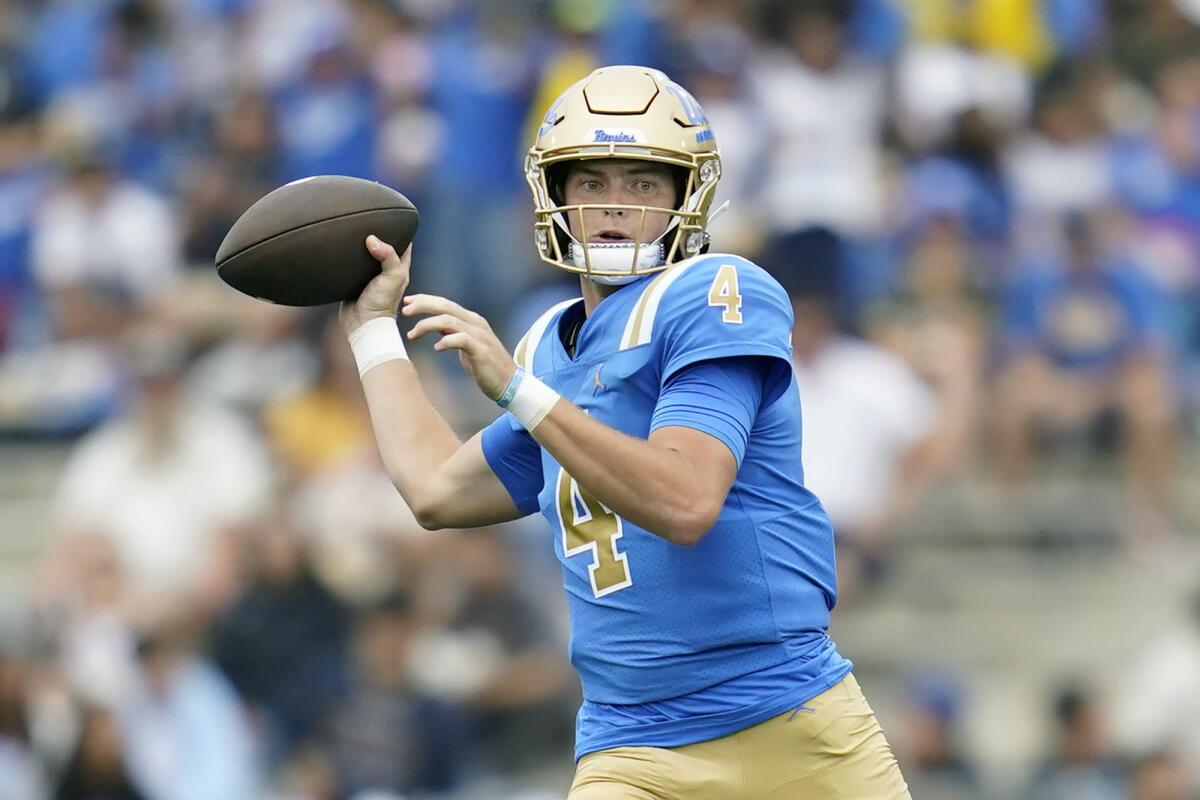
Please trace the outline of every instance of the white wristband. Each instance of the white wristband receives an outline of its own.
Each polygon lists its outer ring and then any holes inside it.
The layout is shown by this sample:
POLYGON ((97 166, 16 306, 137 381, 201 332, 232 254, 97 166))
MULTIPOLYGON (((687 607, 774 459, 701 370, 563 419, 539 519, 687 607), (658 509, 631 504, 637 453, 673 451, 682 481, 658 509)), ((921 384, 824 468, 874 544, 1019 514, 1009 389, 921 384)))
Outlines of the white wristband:
POLYGON ((395 318, 378 317, 369 320, 353 330, 348 336, 349 342, 357 364, 361 379, 371 368, 388 361, 399 359, 409 360, 395 318))
POLYGON ((522 369, 516 391, 506 408, 522 425, 531 434, 536 427, 548 414, 561 396, 533 375, 522 369))

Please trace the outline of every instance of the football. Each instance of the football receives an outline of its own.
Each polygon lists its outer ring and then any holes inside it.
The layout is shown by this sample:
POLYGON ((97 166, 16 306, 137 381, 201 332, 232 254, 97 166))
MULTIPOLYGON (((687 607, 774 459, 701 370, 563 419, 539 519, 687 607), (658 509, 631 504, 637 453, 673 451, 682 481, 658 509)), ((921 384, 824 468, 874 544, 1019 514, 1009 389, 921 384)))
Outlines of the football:
POLYGON ((419 224, 419 212, 406 197, 385 185, 362 179, 333 175, 309 177, 286 184, 261 198, 240 216, 224 238, 215 258, 217 273, 228 284, 245 294, 274 303, 292 306, 311 306, 356 299, 368 282, 380 272, 380 265, 367 251, 363 240, 373 233, 402 253, 411 242, 419 224))

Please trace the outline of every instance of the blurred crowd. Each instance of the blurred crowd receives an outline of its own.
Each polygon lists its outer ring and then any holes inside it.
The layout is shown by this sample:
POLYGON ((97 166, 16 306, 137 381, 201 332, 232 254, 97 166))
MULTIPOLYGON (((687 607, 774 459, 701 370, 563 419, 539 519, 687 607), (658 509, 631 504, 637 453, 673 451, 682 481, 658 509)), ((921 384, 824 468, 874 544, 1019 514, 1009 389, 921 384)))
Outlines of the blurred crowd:
MULTIPOLYGON (((381 471, 351 356, 329 309, 279 309, 238 295, 217 280, 212 260, 229 225, 256 199, 285 181, 320 173, 376 178, 406 193, 421 210, 412 284, 479 309, 510 344, 548 304, 579 289, 536 259, 521 160, 541 111, 565 88, 601 63, 659 66, 692 91, 710 116, 724 161, 713 247, 757 259, 793 296, 795 363, 804 404, 806 480, 827 505, 838 531, 841 590, 849 601, 884 579, 897 536, 931 487, 982 474, 1001 488, 995 525, 1038 527, 1030 494, 1047 459, 1082 452, 1118 463, 1125 488, 1113 534, 1133 557, 1152 558, 1188 540, 1176 479, 1195 427, 1200 279, 1200 4, 1191 0, 21 0, 0 4, 0 438, 73 443, 54 501, 54 530, 23 607, 6 612, 0 647, 0 800, 518 797, 513 777, 569 760, 577 685, 563 658, 566 635, 553 555, 537 519, 493 531, 430 534, 418 526, 381 471)), ((1151 699, 1110 710, 1087 685, 1066 685, 1048 703, 1057 739, 1019 797, 1175 800, 1200 794, 1200 615, 1129 672, 1151 699)), ((955 740, 961 697, 953 679, 925 676, 911 687, 912 709, 893 737, 919 798, 985 798, 988 789, 955 740)), ((429 396, 464 434, 495 414, 450 358, 414 348, 429 396)))

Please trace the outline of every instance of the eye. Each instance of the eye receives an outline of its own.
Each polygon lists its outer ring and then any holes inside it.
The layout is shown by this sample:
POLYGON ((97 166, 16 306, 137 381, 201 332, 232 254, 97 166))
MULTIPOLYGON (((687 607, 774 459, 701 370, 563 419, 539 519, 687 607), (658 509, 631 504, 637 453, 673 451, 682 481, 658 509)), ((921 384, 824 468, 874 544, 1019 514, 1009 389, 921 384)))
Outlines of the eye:
POLYGON ((636 185, 637 190, 643 193, 649 193, 656 189, 656 185, 654 182, 647 180, 639 180, 636 185))
POLYGON ((592 192, 596 192, 602 190, 602 185, 600 181, 592 179, 583 180, 582 187, 585 191, 592 192))

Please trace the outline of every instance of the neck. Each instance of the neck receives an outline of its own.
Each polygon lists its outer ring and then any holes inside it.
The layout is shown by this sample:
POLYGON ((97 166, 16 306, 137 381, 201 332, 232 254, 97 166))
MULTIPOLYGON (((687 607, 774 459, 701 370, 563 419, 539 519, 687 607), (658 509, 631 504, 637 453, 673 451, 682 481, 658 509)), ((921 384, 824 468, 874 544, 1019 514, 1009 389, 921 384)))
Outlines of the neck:
POLYGON ((585 315, 590 316, 602 300, 622 287, 618 285, 609 285, 599 284, 582 276, 580 280, 582 296, 584 300, 585 315))

